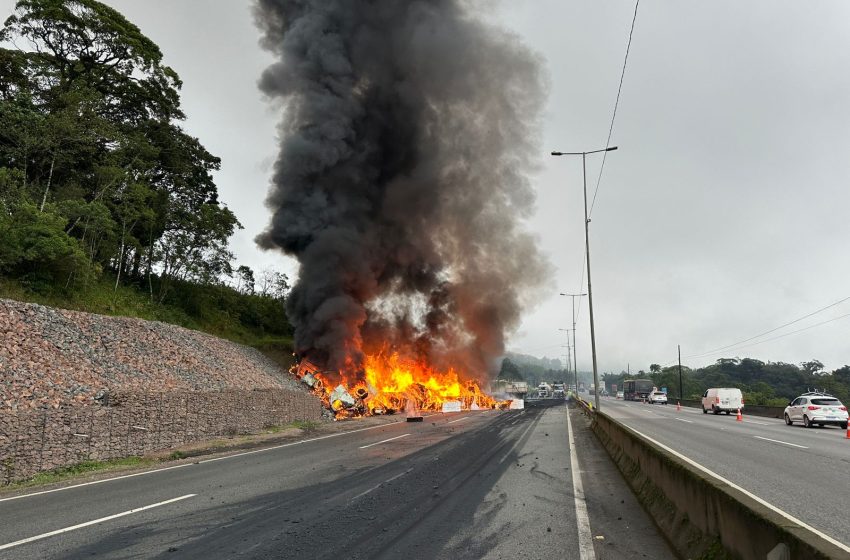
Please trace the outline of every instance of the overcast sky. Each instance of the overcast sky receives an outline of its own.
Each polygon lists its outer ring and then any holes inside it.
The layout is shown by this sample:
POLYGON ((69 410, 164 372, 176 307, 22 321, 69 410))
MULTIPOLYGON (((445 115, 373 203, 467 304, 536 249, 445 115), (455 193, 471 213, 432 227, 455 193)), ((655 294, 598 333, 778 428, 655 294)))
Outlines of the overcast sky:
MULTIPOLYGON (((850 4, 844 0, 804 2, 786 0, 687 2, 642 0, 612 140, 620 148, 608 158, 592 218, 591 251, 599 371, 637 370, 673 361, 680 343, 685 365, 698 366, 732 356, 796 363, 817 357, 831 370, 850 362, 850 317, 754 346, 758 342, 850 313, 850 300, 743 346, 706 356, 690 357, 757 335, 850 296, 850 32, 850 4)), ((282 255, 258 251, 252 238, 265 227, 269 215, 263 203, 276 150, 275 128, 280 116, 268 107, 256 87, 257 78, 272 59, 260 49, 248 1, 223 0, 107 0, 161 46, 166 60, 182 77, 187 130, 224 161, 217 179, 222 199, 246 226, 232 241, 239 262, 260 270, 269 265, 295 275, 296 265, 282 255)), ((486 17, 514 31, 544 59, 552 84, 542 132, 541 172, 535 179, 538 211, 528 224, 556 269, 556 284, 559 291, 581 292, 583 249, 581 160, 545 156, 550 150, 581 151, 605 146, 634 7, 631 1, 512 0, 487 11, 486 17)), ((570 328, 570 301, 554 292, 526 314, 521 328, 509 341, 510 350, 554 358, 564 353, 562 328, 570 328)), ((591 368, 586 297, 580 309, 577 339, 579 369, 591 368)), ((594 190, 602 157, 588 160, 588 189, 594 190)), ((0 0, 5 16, 12 12, 14 0, 0 0)))

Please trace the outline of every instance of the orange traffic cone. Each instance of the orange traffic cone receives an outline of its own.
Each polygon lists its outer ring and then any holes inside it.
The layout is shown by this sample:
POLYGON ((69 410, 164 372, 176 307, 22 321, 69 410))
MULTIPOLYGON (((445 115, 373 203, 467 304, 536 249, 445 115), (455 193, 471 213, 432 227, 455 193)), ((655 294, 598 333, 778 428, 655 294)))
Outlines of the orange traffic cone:
POLYGON ((850 439, 850 423, 848 423, 848 426, 846 434, 846 438, 849 439, 850 439))
POLYGON ((677 406, 676 410, 679 411, 681 411, 681 405, 679 401, 677 401, 677 406))
POLYGON ((741 422, 743 421, 742 413, 740 407, 737 411, 736 421, 741 422))

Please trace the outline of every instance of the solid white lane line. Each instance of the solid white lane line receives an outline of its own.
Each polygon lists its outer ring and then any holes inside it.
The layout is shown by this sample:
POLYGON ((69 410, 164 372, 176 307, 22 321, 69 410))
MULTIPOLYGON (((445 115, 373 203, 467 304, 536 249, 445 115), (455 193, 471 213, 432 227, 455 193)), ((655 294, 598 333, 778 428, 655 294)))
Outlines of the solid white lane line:
POLYGON ((685 419, 679 418, 673 418, 676 420, 682 422, 689 423, 693 423, 693 421, 685 419))
POLYGON ((447 424, 449 424, 462 421, 467 419, 470 417, 463 417, 447 422, 447 424))
POLYGON ((78 529, 115 519, 172 503, 190 498, 196 496, 196 494, 190 494, 164 501, 112 515, 104 517, 87 522, 31 537, 3 545, 0 545, 0 550, 7 549, 53 536, 69 532, 78 529))
POLYGON ((697 469, 707 474, 716 478, 782 516, 787 520, 800 526, 812 532, 825 539, 842 550, 850 553, 850 546, 844 544, 798 519, 790 514, 759 497, 702 465, 656 440, 637 430, 624 424, 626 428, 665 450, 697 469))
POLYGON ((379 488, 385 484, 389 483, 399 478, 408 474, 414 470, 413 468, 408 469, 408 470, 398 474, 386 480, 363 492, 353 497, 350 502, 352 502, 362 497, 379 488))
POLYGON ((270 447, 229 455, 187 463, 132 474, 117 476, 89 482, 4 498, 0 499, 1 502, 37 496, 39 495, 63 491, 81 487, 141 476, 149 475, 180 468, 188 467, 194 465, 219 461, 284 448, 341 436, 390 426, 407 422, 402 420, 374 426, 342 432, 270 447))
POLYGON ((409 436, 412 434, 408 433, 402 435, 391 438, 370 444, 362 446, 360 446, 360 449, 365 449, 370 447, 388 442, 409 436))
POLYGON ((136 477, 190 466, 194 463, 185 463, 183 464, 166 467, 154 470, 113 477, 69 486, 25 494, 9 497, 0 499, 0 502, 8 501, 37 496, 39 495, 62 491, 85 486, 98 484, 123 479, 136 477))
POLYGON ((778 443, 785 445, 791 446, 804 449, 808 449, 808 447, 800 445, 779 440, 757 436, 752 436, 755 438, 767 441, 778 443))
POLYGON ((587 509, 576 451, 577 451, 573 435, 569 412, 568 410, 567 416, 569 449, 571 466, 574 498, 579 545, 579 556, 580 560, 593 560, 596 558, 595 554, 587 509))

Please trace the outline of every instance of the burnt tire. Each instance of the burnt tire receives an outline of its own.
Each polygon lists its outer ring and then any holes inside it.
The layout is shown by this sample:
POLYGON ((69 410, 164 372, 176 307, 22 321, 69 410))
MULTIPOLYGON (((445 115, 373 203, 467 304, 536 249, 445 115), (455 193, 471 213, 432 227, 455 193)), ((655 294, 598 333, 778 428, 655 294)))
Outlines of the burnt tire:
POLYGON ((784 416, 784 418, 786 425, 790 425, 789 426, 793 424, 793 422, 790 418, 788 414, 786 413, 784 416))

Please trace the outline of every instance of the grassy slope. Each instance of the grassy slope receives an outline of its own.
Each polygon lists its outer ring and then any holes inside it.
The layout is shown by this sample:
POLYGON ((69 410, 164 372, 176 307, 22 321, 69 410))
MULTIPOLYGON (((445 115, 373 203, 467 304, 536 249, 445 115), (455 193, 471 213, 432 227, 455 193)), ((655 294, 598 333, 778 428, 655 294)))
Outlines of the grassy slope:
POLYGON ((114 280, 107 277, 91 285, 69 294, 43 294, 27 290, 17 281, 0 277, 0 298, 40 304, 51 307, 81 311, 112 316, 132 317, 169 323, 204 332, 242 344, 258 348, 282 365, 286 365, 287 358, 291 353, 292 337, 266 334, 247 327, 239 322, 238 318, 212 313, 204 317, 193 315, 176 306, 151 302, 148 295, 133 287, 121 285, 115 290, 114 280))

